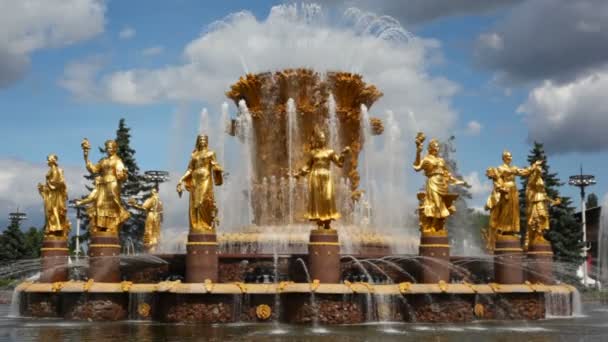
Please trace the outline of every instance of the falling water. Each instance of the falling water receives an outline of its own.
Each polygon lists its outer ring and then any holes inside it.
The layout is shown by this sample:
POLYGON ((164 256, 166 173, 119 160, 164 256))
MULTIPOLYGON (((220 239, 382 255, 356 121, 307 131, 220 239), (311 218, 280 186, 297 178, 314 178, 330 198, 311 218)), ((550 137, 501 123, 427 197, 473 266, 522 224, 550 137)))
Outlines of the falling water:
POLYGON ((363 142, 362 160, 363 164, 364 176, 365 181, 364 186, 366 189, 368 194, 367 198, 370 198, 370 181, 371 177, 370 172, 370 160, 372 156, 373 150, 371 135, 371 131, 370 120, 367 106, 362 103, 360 107, 361 117, 361 134, 363 138, 364 144, 363 142))
POLYGON ((200 114, 199 130, 199 134, 209 134, 210 132, 210 128, 209 117, 207 108, 203 108, 200 114))
POLYGON ((218 127, 217 134, 218 132, 217 141, 217 146, 216 150, 217 154, 217 159, 220 165, 225 165, 226 160, 225 159, 225 152, 226 148, 225 146, 226 132, 225 132, 230 119, 229 114, 229 106, 227 102, 223 102, 221 109, 221 115, 218 127))
POLYGON ((336 151, 340 151, 341 149, 338 132, 339 132, 339 126, 338 128, 339 122, 337 117, 336 108, 336 104, 335 99, 332 93, 330 93, 327 100, 328 112, 329 139, 330 148, 334 149, 336 151))
MULTIPOLYGON (((294 151, 298 145, 297 142, 297 115, 295 103, 293 99, 289 98, 287 102, 287 130, 288 152, 288 165, 289 173, 293 175, 295 166, 294 160, 297 156, 297 151, 294 151)), ((296 182, 294 177, 289 176, 289 189, 288 193, 289 203, 288 214, 289 219, 288 223, 293 225, 294 219, 294 198, 296 182)))
POLYGON ((246 165, 246 174, 244 188, 247 189, 246 194, 246 198, 247 220, 246 224, 248 225, 253 222, 253 212, 251 200, 253 177, 253 169, 254 137, 252 117, 244 100, 240 100, 238 104, 240 113, 239 118, 239 128, 243 139, 242 150, 242 160, 244 160, 246 165))
MULTIPOLYGON (((602 286, 608 282, 608 219, 608 215, 602 210, 598 235, 597 267, 597 273, 598 287, 600 290, 602 286)), ((608 208, 608 203, 604 203, 603 208, 608 208)))

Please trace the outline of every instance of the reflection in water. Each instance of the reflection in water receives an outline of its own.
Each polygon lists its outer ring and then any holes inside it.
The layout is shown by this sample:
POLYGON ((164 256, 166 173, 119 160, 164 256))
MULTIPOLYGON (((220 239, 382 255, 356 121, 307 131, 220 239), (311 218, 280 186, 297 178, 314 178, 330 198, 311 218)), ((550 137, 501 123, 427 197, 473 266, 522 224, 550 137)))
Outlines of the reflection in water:
POLYGON ((189 324, 168 324, 140 321, 114 322, 72 322, 59 320, 15 318, 8 318, 9 305, 0 305, 0 341, 25 341, 48 342, 71 341, 93 341, 97 342, 114 341, 124 342, 129 341, 147 342, 158 341, 283 341, 330 341, 334 342, 349 341, 403 341, 405 337, 418 341, 486 341, 517 342, 530 341, 541 342, 564 341, 608 341, 608 310, 604 307, 596 306, 587 308, 586 316, 578 318, 564 318, 530 322, 513 321, 489 322, 477 322, 462 324, 369 324, 342 326, 326 326, 320 332, 309 326, 299 325, 278 325, 283 334, 275 334, 277 326, 266 324, 237 324, 215 325, 189 324))

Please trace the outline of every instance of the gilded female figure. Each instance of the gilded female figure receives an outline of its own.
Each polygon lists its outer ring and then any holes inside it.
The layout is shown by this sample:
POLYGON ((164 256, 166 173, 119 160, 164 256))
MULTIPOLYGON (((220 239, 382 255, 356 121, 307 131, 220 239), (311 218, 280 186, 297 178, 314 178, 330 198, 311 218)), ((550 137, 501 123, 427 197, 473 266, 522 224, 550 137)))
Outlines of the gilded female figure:
POLYGON ((340 219, 340 215, 336 209, 334 185, 332 179, 330 166, 333 161, 339 168, 343 166, 346 154, 350 153, 350 148, 346 147, 339 155, 335 153, 333 149, 328 148, 325 135, 317 126, 314 133, 312 149, 307 153, 305 166, 295 175, 296 177, 308 175, 308 190, 309 194, 307 211, 305 215, 306 219, 317 222, 318 228, 330 229, 330 221, 340 219))
POLYGON ((222 170, 221 166, 217 163, 215 153, 208 148, 208 137, 205 135, 197 135, 195 148, 191 155, 191 159, 187 170, 178 182, 176 190, 181 197, 183 191, 183 187, 190 192, 189 215, 190 229, 194 232, 213 232, 215 228, 216 224, 217 209, 214 197, 213 185, 222 185, 223 181, 222 170))
POLYGON ((160 241, 160 232, 162 220, 163 205, 156 189, 152 189, 150 197, 148 197, 140 206, 133 198, 129 200, 129 205, 146 212, 145 229, 144 231, 143 242, 148 252, 154 252, 160 241))
POLYGON ((458 195, 449 193, 449 184, 460 185, 466 182, 457 179, 452 176, 444 159, 439 156, 440 145, 436 139, 432 139, 429 143, 428 148, 428 154, 423 158, 421 158, 425 137, 423 133, 418 133, 416 140, 417 150, 416 159, 412 166, 416 172, 423 171, 427 179, 425 187, 425 191, 419 194, 420 206, 419 213, 421 229, 423 234, 446 233, 445 227, 446 219, 456 210, 453 204, 458 195))
POLYGON ((67 209, 66 205, 67 197, 67 188, 62 169, 58 167, 57 161, 58 157, 54 154, 50 154, 47 158, 47 162, 49 169, 46 175, 46 180, 45 184, 38 184, 38 190, 43 199, 46 223, 45 224, 45 237, 67 238, 70 228, 70 223, 67 217, 67 209))
POLYGON ((561 201, 560 197, 554 200, 549 198, 546 192, 544 181, 542 178, 542 159, 533 163, 528 169, 529 173, 529 177, 526 189, 526 216, 527 228, 526 237, 524 245, 525 250, 530 243, 547 243, 544 237, 545 232, 549 229, 549 217, 548 204, 555 205, 559 205, 561 201))
POLYGON ((118 146, 114 140, 109 140, 105 142, 106 157, 101 159, 96 165, 88 160, 88 153, 90 149, 90 145, 87 139, 84 139, 81 145, 82 147, 87 170, 93 174, 99 174, 96 178, 94 191, 85 199, 76 202, 77 206, 92 203, 92 205, 86 210, 93 228, 93 233, 108 233, 113 235, 117 234, 120 227, 130 216, 129 212, 123 207, 121 200, 121 185, 126 179, 128 175, 127 171, 121 159, 117 154, 118 146))

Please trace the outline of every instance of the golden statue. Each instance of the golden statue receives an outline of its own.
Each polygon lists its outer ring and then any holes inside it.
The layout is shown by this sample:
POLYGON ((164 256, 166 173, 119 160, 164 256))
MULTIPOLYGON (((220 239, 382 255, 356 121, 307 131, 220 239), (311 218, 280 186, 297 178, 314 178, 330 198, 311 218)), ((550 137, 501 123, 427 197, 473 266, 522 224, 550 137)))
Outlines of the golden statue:
POLYGON ((191 155, 191 159, 187 170, 178 183, 176 189, 180 197, 183 191, 183 185, 190 192, 189 215, 190 228, 191 232, 214 232, 217 224, 217 209, 214 197, 213 185, 221 186, 223 182, 223 170, 217 162, 215 153, 208 148, 208 137, 205 135, 197 135, 195 148, 191 155))
POLYGON ((146 211, 146 218, 143 239, 144 246, 148 252, 155 252, 160 241, 163 205, 156 189, 152 189, 150 197, 145 200, 143 204, 139 205, 133 197, 129 201, 129 205, 141 210, 146 211))
POLYGON ((444 159, 439 156, 440 143, 435 139, 431 139, 428 146, 428 153, 423 159, 421 156, 425 139, 424 133, 419 132, 416 137, 416 158, 413 164, 414 170, 418 172, 422 170, 427 178, 425 187, 425 191, 418 194, 420 205, 418 210, 421 230, 423 235, 447 235, 447 231, 445 226, 447 218, 456 211, 454 203, 458 195, 449 192, 449 184, 460 185, 465 184, 465 182, 457 179, 452 176, 444 159))
POLYGON ((105 142, 105 149, 108 157, 103 158, 96 164, 91 163, 88 158, 90 147, 88 140, 84 139, 81 145, 87 170, 91 173, 98 175, 95 180, 95 188, 87 198, 76 202, 77 205, 92 204, 87 210, 93 234, 102 234, 117 235, 120 227, 130 216, 129 212, 123 207, 121 200, 121 184, 126 180, 128 173, 121 159, 117 154, 118 144, 113 140, 109 140, 105 142))
POLYGON ((339 167, 343 166, 346 155, 350 153, 350 147, 344 148, 340 155, 336 154, 333 149, 327 147, 326 137, 319 127, 315 127, 311 150, 307 153, 305 166, 300 169, 294 176, 297 177, 308 175, 308 185, 309 197, 308 208, 304 218, 317 223, 318 228, 330 229, 331 221, 339 219, 340 215, 336 209, 335 198, 335 194, 330 167, 332 162, 339 167))
POLYGON ((47 163, 49 167, 49 171, 47 172, 45 184, 38 184, 38 190, 43 199, 45 216, 45 229, 44 231, 45 237, 67 239, 70 229, 70 223, 67 217, 67 211, 66 202, 68 197, 66 185, 62 169, 58 167, 57 162, 58 158, 54 153, 47 156, 47 163))
POLYGON ((486 203, 485 208, 490 211, 489 227, 484 230, 482 234, 486 243, 486 250, 493 251, 495 247, 495 243, 498 236, 512 236, 517 237, 520 231, 520 219, 519 196, 516 181, 516 176, 527 177, 530 173, 530 169, 522 169, 512 165, 512 154, 508 151, 504 151, 502 155, 503 164, 495 168, 488 168, 486 172, 486 176, 493 181, 493 190, 486 203))
POLYGON ((524 245, 524 249, 527 250, 529 244, 547 244, 548 242, 544 237, 545 232, 549 229, 549 217, 548 204, 553 205, 559 205, 561 201, 560 197, 554 200, 549 198, 546 192, 544 181, 542 178, 542 160, 534 162, 527 170, 529 171, 529 177, 525 193, 526 197, 526 213, 527 231, 524 245))

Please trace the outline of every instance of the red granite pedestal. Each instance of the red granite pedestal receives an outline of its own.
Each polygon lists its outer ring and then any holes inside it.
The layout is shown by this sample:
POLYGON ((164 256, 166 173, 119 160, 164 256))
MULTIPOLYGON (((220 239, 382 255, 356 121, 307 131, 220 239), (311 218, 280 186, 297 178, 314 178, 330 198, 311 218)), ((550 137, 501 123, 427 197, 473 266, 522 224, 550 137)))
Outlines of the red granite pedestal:
POLYGON ((520 284, 524 283, 524 276, 522 263, 523 261, 523 252, 520 240, 518 236, 498 236, 496 242, 494 253, 495 254, 494 263, 495 282, 501 284, 520 284))
POLYGON ((67 242, 67 240, 63 238, 59 238, 45 237, 41 248, 42 266, 42 270, 39 281, 45 283, 62 282, 67 281, 69 276, 68 271, 68 258, 69 252, 67 242))
POLYGON ((308 250, 309 254, 308 259, 308 263, 309 273, 312 281, 316 279, 323 283, 340 283, 340 246, 337 231, 334 229, 316 229, 311 231, 310 236, 308 250))
POLYGON ((527 253, 528 269, 527 280, 533 283, 554 284, 553 267, 553 254, 550 242, 546 241, 544 242, 534 242, 530 245, 527 253))
POLYGON ((98 282, 121 282, 120 261, 120 253, 121 249, 118 236, 116 234, 112 235, 97 234, 91 236, 91 242, 89 245, 89 263, 88 278, 98 282))
POLYGON ((188 236, 186 262, 186 277, 185 281, 188 283, 203 283, 206 279, 214 282, 218 282, 218 247, 217 238, 215 233, 190 233, 188 236))
POLYGON ((420 283, 437 283, 441 281, 449 282, 450 278, 450 249, 448 237, 447 235, 422 235, 419 247, 419 255, 423 257, 420 261, 421 266, 420 275, 420 283))

